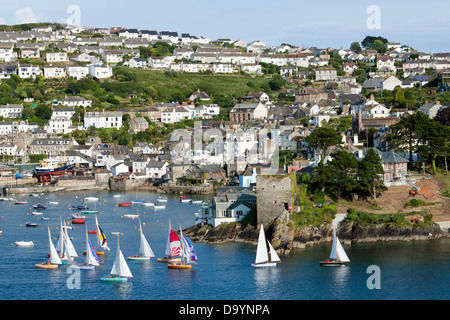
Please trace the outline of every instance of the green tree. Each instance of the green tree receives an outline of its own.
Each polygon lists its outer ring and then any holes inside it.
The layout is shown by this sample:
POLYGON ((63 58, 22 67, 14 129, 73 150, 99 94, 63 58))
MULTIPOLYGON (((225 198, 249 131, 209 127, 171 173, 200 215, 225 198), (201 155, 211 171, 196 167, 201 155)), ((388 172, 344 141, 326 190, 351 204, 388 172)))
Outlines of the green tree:
POLYGON ((330 177, 327 188, 329 193, 334 194, 335 198, 338 199, 342 197, 353 200, 353 193, 356 188, 356 177, 358 165, 358 162, 356 158, 353 154, 348 152, 343 149, 340 149, 334 152, 333 152, 331 156, 333 160, 327 163, 329 167, 330 171, 330 177))
POLYGON ((450 127, 442 125, 434 120, 430 120, 426 125, 422 127, 420 141, 419 139, 418 150, 420 155, 423 160, 428 159, 432 165, 433 175, 436 175, 437 172, 436 167, 436 160, 437 156, 442 155, 447 159, 449 148, 448 140, 450 136, 450 127))
POLYGON ((328 148, 332 146, 338 145, 342 143, 342 137, 337 131, 330 127, 319 127, 313 131, 310 135, 305 138, 305 140, 307 143, 321 154, 321 164, 324 161, 326 154, 328 148))
POLYGON ((421 112, 418 112, 414 114, 409 114, 401 118, 399 122, 390 126, 390 131, 391 133, 387 135, 387 139, 388 143, 390 149, 399 152, 409 152, 409 158, 410 166, 413 167, 413 153, 417 151, 417 142, 421 137, 422 132, 425 127, 430 123, 430 118, 425 114, 421 112))
POLYGON ((374 204, 376 207, 377 203, 377 194, 388 189, 384 184, 382 176, 384 172, 381 162, 381 158, 375 151, 373 148, 369 148, 366 153, 364 158, 359 162, 358 171, 358 186, 363 195, 370 194, 374 200, 374 204))
POLYGON ((387 49, 385 43, 383 43, 383 41, 377 39, 373 42, 372 49, 376 50, 378 53, 383 54, 387 51, 387 49))
POLYGON ((358 53, 359 53, 363 50, 362 49, 359 43, 357 42, 353 42, 350 47, 350 49, 358 53))

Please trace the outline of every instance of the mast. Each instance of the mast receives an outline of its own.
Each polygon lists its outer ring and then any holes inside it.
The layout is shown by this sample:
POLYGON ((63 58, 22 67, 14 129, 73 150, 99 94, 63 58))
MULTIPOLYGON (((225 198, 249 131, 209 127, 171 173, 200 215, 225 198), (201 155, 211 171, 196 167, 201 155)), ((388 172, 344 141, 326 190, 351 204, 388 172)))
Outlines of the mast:
POLYGON ((117 233, 118 245, 118 252, 117 250, 119 257, 118 273, 118 277, 120 278, 121 272, 121 268, 120 253, 120 246, 119 237, 120 233, 117 233))
POLYGON ((186 264, 184 253, 184 246, 182 238, 183 238, 181 226, 181 223, 180 226, 180 234, 181 250, 181 264, 186 264))

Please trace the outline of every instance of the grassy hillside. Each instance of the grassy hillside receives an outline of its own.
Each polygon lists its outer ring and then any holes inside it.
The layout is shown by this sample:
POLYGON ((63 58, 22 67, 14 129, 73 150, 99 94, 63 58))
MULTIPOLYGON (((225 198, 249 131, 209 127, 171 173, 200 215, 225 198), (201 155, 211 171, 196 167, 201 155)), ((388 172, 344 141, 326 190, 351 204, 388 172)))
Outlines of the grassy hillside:
POLYGON ((132 81, 146 88, 149 92, 153 92, 152 97, 164 100, 171 100, 176 94, 188 98, 192 93, 198 89, 207 92, 213 99, 220 96, 237 98, 243 97, 250 91, 266 90, 270 79, 259 77, 254 78, 244 75, 226 75, 198 74, 180 73, 176 72, 135 69, 124 67, 115 67, 114 72, 118 80, 132 81))

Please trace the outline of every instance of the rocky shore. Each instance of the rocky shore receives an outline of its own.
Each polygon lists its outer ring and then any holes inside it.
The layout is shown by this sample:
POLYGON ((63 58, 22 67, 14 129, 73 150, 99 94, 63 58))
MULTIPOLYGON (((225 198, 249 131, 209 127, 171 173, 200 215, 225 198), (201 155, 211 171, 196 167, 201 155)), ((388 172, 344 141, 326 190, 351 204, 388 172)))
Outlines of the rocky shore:
MULTIPOLYGON (((342 243, 346 244, 362 242, 391 241, 408 241, 427 240, 450 236, 448 230, 442 230, 438 224, 419 226, 414 225, 406 226, 394 226, 382 224, 373 226, 356 225, 351 223, 341 223, 337 229, 337 234, 342 243)), ((318 227, 308 226, 295 227, 293 222, 286 217, 278 217, 273 223, 265 227, 266 235, 279 254, 283 255, 287 255, 294 249, 298 249, 322 243, 331 242, 333 231, 331 225, 322 225, 318 227)), ((190 227, 183 231, 187 235, 195 242, 202 242, 210 244, 216 244, 230 242, 247 243, 256 245, 258 238, 258 230, 254 227, 250 225, 245 227, 238 223, 232 224, 221 225, 215 228, 210 225, 198 226, 190 227)))

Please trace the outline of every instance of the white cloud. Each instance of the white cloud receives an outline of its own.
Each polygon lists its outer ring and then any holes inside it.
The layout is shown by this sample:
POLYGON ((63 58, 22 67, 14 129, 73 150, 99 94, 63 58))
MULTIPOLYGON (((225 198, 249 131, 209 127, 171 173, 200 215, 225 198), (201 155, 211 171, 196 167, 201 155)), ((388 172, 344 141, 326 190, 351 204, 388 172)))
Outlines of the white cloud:
POLYGON ((14 16, 14 22, 15 24, 34 23, 38 22, 38 19, 36 15, 31 7, 25 7, 27 8, 22 8, 15 11, 14 16))
POLYGON ((7 21, 2 17, 0 17, 0 25, 6 25, 7 23, 7 21))

